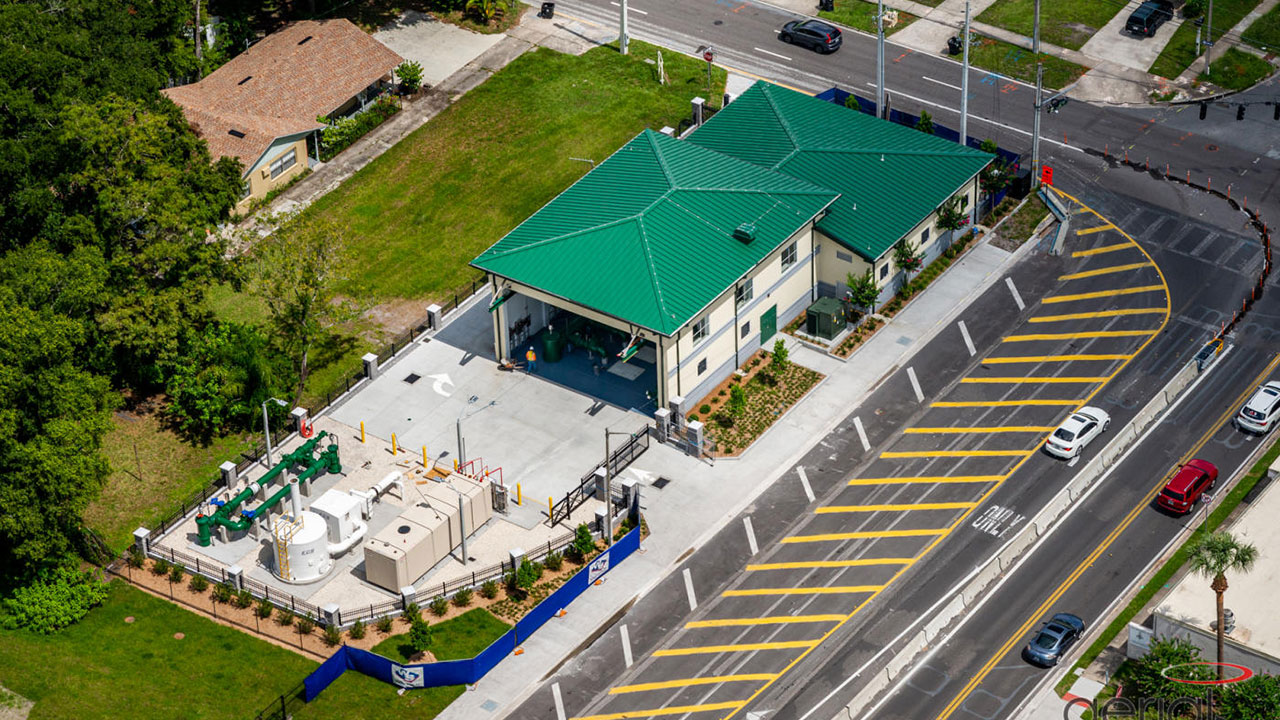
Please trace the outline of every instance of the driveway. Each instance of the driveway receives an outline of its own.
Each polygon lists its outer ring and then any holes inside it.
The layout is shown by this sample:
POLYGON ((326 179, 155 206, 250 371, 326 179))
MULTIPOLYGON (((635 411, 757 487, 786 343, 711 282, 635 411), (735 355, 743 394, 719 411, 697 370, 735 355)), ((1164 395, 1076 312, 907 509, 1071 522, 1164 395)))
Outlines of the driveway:
POLYGON ((423 82, 434 87, 503 39, 503 34, 478 34, 441 21, 416 11, 407 11, 403 16, 379 29, 373 37, 408 60, 419 62, 423 68, 423 82))
POLYGON ((1147 72, 1183 21, 1176 12, 1173 19, 1161 25, 1154 37, 1141 37, 1124 32, 1124 26, 1132 12, 1141 4, 1139 0, 1131 0, 1127 6, 1113 17, 1106 25, 1095 33, 1081 48, 1081 52, 1091 57, 1110 61, 1129 68, 1147 72))

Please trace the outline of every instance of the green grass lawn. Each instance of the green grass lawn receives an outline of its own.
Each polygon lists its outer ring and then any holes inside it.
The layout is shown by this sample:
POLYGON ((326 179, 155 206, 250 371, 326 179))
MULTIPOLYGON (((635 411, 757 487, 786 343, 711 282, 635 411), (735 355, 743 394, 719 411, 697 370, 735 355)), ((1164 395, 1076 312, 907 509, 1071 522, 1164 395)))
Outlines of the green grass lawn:
MULTIPOLYGON (((497 618, 485 608, 476 608, 448 620, 434 625, 431 651, 437 660, 450 660, 470 658, 477 655, 510 629, 511 625, 497 618)), ((408 632, 389 636, 373 648, 373 652, 403 663, 409 663, 415 653, 408 643, 408 632)))
MULTIPOLYGON (((1124 7, 1124 3, 1102 2, 1095 0, 1055 0, 1042 3, 1040 39, 1045 42, 1078 51, 1087 40, 1124 7)), ((977 20, 1018 33, 1030 38, 1033 33, 1035 0, 996 0, 996 2, 978 16, 977 20)))
MULTIPOLYGON (((817 14, 825 19, 872 34, 876 33, 876 17, 877 3, 863 0, 837 0, 834 4, 834 11, 821 11, 817 14)), ((885 27, 885 35, 889 36, 903 29, 919 18, 901 10, 898 14, 899 21, 894 27, 885 27)), ((927 4, 934 6, 940 4, 941 0, 936 0, 927 4)))
POLYGON ((1276 6, 1252 23, 1242 35, 1243 41, 1265 50, 1272 51, 1280 50, 1280 6, 1276 6))
MULTIPOLYGON (((1197 30, 1194 22, 1187 21, 1183 23, 1174 33, 1171 39, 1149 70, 1153 74, 1172 79, 1178 77, 1199 55, 1195 46, 1197 30)), ((1242 19, 1250 11, 1259 4, 1260 0, 1215 0, 1214 9, 1214 36, 1219 37, 1242 19)))
MULTIPOLYGON (((982 35, 980 41, 970 45, 970 62, 974 66, 1025 82, 1034 84, 1036 73, 1035 57, 1029 50, 982 35)), ((1055 89, 1064 87, 1084 74, 1088 68, 1054 57, 1045 55, 1044 60, 1044 74, 1043 81, 1045 88, 1055 89)), ((994 85, 980 84, 973 90, 977 93, 1000 92, 1005 84, 996 79, 994 85)), ((1013 95, 1033 95, 1034 91, 1017 86, 1009 95, 1011 102, 1022 102, 1013 95)))
POLYGON ((1197 78, 1204 82, 1210 82, 1220 87, 1231 90, 1245 90, 1275 72, 1275 68, 1268 61, 1233 47, 1214 59, 1209 73, 1201 73, 1197 78))

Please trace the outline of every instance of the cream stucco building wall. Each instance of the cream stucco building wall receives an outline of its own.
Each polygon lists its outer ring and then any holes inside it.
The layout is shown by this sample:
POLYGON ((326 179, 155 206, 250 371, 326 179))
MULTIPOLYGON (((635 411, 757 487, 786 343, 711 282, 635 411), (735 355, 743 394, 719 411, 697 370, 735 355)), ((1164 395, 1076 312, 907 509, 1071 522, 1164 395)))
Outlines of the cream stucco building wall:
POLYGON ((245 193, 236 205, 236 212, 244 212, 255 199, 263 198, 274 189, 282 186, 301 173, 308 167, 307 144, 306 138, 310 133, 278 138, 244 175, 245 193))

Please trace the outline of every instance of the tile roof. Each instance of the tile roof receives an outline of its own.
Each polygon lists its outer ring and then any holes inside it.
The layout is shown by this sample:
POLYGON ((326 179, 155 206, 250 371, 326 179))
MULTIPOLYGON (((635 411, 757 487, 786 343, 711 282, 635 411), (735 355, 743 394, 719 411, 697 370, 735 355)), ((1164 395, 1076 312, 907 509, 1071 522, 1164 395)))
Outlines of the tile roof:
POLYGON ((182 108, 189 121, 208 142, 213 157, 231 156, 239 158, 248 169, 277 137, 305 132, 322 127, 315 118, 333 112, 371 84, 392 71, 404 59, 345 19, 296 22, 266 37, 196 83, 162 91, 182 108))
POLYGON ((687 137, 687 141, 838 192, 840 196, 817 228, 870 261, 879 258, 992 160, 993 155, 769 83, 758 82, 687 137))
POLYGON ((836 199, 835 192, 647 129, 475 259, 472 265, 668 336, 673 334, 836 199), (754 223, 755 239, 745 243, 734 237, 735 228, 744 223, 754 223))

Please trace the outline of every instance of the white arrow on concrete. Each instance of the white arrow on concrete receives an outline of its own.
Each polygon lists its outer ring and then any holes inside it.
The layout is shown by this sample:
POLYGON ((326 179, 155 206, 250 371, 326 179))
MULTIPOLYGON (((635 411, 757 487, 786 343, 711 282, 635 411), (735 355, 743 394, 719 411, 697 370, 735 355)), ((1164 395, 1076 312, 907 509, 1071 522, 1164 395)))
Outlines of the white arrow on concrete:
POLYGON ((447 373, 428 375, 429 378, 433 379, 433 391, 445 397, 450 397, 451 393, 445 391, 444 387, 447 383, 451 388, 455 385, 447 373))

